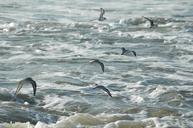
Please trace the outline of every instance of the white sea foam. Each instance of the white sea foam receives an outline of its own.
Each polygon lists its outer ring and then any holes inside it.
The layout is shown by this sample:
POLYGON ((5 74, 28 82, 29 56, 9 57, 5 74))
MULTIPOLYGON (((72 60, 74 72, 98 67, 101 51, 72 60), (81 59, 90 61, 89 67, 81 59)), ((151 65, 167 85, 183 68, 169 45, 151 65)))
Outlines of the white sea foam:
POLYGON ((131 102, 135 103, 139 103, 144 102, 144 98, 139 96, 133 95, 131 95, 130 98, 131 102))
POLYGON ((4 24, 0 25, 0 30, 2 30, 4 32, 11 32, 16 30, 17 25, 13 22, 6 24, 4 24))
POLYGON ((6 128, 10 127, 15 128, 19 127, 24 128, 22 127, 33 128, 76 128, 82 126, 91 126, 89 127, 96 126, 104 126, 104 128, 123 128, 144 127, 152 127, 157 128, 164 127, 162 128, 171 127, 176 127, 180 126, 187 127, 185 126, 191 127, 193 122, 189 121, 189 123, 182 119, 177 119, 173 117, 156 118, 150 118, 139 121, 128 120, 124 120, 125 119, 124 115, 121 117, 120 115, 110 116, 111 117, 104 115, 105 116, 101 115, 96 117, 88 114, 76 114, 76 115, 68 117, 69 118, 64 118, 54 124, 46 124, 41 122, 37 122, 37 123, 35 126, 29 123, 30 122, 24 123, 17 123, 19 122, 9 124, 7 123, 3 124, 2 126, 6 128), (123 118, 123 120, 122 120, 119 119, 123 118))
POLYGON ((166 88, 162 86, 159 86, 155 88, 149 95, 150 98, 154 98, 157 97, 162 94, 166 92, 167 92, 167 88, 166 88))
POLYGON ((139 31, 135 32, 130 32, 129 34, 134 38, 138 38, 151 39, 163 39, 163 35, 161 33, 155 32, 148 32, 142 31, 139 31))
POLYGON ((47 108, 60 110, 63 110, 63 107, 66 102, 70 101, 71 100, 67 97, 66 99, 63 95, 63 97, 53 96, 55 95, 49 95, 51 96, 46 96, 43 101, 43 102, 46 104, 42 107, 47 108))

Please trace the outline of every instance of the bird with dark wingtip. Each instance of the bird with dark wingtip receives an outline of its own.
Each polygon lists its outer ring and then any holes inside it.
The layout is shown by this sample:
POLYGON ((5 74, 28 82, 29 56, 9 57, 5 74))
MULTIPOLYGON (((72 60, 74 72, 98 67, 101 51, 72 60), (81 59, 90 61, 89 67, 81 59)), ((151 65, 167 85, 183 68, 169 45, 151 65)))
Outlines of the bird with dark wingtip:
POLYGON ((122 49, 121 47, 122 51, 121 55, 125 55, 132 52, 134 56, 136 56, 136 52, 134 51, 126 50, 123 46, 122 49))
POLYGON ((157 27, 158 27, 158 24, 155 24, 153 20, 149 18, 143 16, 143 18, 149 21, 150 23, 150 28, 157 27))
POLYGON ((94 59, 94 60, 88 62, 91 63, 98 63, 101 67, 101 68, 104 73, 104 64, 100 61, 98 59, 94 59))
POLYGON ((23 86, 25 84, 31 83, 29 84, 31 84, 33 88, 33 93, 35 97, 36 93, 36 90, 37 86, 36 82, 31 78, 29 77, 24 79, 20 81, 19 81, 15 94, 16 95, 17 95, 23 86))
POLYGON ((98 19, 100 21, 102 21, 106 20, 106 17, 104 17, 105 11, 103 8, 100 8, 100 15, 98 19))
POLYGON ((101 85, 97 85, 96 83, 96 87, 92 88, 95 89, 101 89, 107 93, 111 98, 112 96, 109 90, 105 87, 101 85))

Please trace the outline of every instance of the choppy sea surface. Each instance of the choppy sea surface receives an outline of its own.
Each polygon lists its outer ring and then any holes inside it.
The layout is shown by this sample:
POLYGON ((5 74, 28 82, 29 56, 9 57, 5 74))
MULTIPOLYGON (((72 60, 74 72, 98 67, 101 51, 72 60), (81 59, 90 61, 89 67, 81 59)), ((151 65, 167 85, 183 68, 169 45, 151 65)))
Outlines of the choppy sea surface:
POLYGON ((193 0, 137 0, 133 1, 129 0, 30 0, 1 0, 0 3, 0 127, 5 128, 193 128, 193 12, 193 0), (24 85, 17 97, 14 95, 18 81, 31 76, 37 83, 37 95, 33 96, 32 85, 24 85), (105 92, 99 89, 92 89, 95 84, 102 85, 109 89, 112 94, 112 98, 108 96, 105 92), (125 55, 121 55, 121 47, 137 52, 136 57, 131 54, 125 55), (153 19, 158 26, 157 28, 149 28, 149 22, 141 16, 145 16, 153 19), (108 19, 104 21, 98 21, 100 8, 104 8, 106 12, 104 16, 108 19), (99 59, 105 66, 105 71, 102 72, 100 66, 96 63, 88 63, 93 59, 99 59))

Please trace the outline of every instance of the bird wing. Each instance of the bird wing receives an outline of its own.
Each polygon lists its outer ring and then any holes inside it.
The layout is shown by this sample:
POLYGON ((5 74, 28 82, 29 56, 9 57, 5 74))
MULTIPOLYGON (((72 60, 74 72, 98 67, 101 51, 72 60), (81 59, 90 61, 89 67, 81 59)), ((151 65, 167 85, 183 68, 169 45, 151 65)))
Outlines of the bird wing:
POLYGON ((31 80, 30 83, 32 84, 34 96, 36 95, 36 91, 37 85, 35 81, 33 80, 31 80))
POLYGON ((104 64, 103 63, 99 61, 99 63, 103 72, 104 72, 104 64))
POLYGON ((32 79, 26 78, 26 79, 19 81, 15 94, 16 95, 17 95, 19 91, 20 91, 24 84, 25 83, 30 83, 31 84, 33 88, 33 93, 35 97, 37 85, 35 81, 32 79))
POLYGON ((17 95, 19 91, 20 91, 23 86, 24 82, 23 80, 22 80, 18 82, 17 88, 15 94, 16 95, 17 95))
POLYGON ((112 96, 110 92, 106 87, 102 86, 97 86, 93 89, 97 89, 98 88, 104 90, 111 98, 112 96))
POLYGON ((101 9, 102 17, 105 13, 105 11, 102 7, 101 9))
POLYGON ((121 55, 125 55, 124 54, 127 50, 124 48, 122 48, 122 52, 121 55))
POLYGON ((154 24, 154 21, 151 19, 143 16, 144 18, 150 22, 151 26, 154 24))
POLYGON ((88 62, 91 63, 98 63, 101 67, 101 68, 104 73, 104 64, 98 60, 96 59, 97 60, 92 60, 88 62))
POLYGON ((99 20, 101 20, 102 19, 104 14, 105 14, 105 10, 102 8, 100 8, 100 13, 99 20))
POLYGON ((134 51, 130 51, 132 52, 134 56, 136 56, 136 52, 134 51))

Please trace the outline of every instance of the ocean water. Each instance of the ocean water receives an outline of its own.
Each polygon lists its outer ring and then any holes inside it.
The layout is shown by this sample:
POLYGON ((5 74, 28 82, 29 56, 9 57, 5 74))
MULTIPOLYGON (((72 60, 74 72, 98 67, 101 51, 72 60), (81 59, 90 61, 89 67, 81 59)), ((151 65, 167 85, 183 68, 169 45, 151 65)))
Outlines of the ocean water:
POLYGON ((193 128, 193 12, 193 0, 137 0, 133 1, 129 0, 26 0, 1 0, 0 3, 0 127, 5 128, 193 128), (33 97, 33 91, 31 85, 24 85, 17 97, 14 95, 18 81, 31 76, 37 83, 37 95, 33 97), (109 89, 112 94, 112 98, 108 96, 105 92, 99 89, 93 89, 95 84, 102 85, 109 89), (103 72, 97 63, 92 64, 88 62, 93 59, 98 59, 105 64, 105 71, 103 72), (137 52, 136 57, 131 54, 125 55, 121 55, 121 47, 137 52), (157 28, 149 28, 149 22, 144 19, 143 16, 153 19, 158 26, 157 28), (100 8, 104 8, 106 12, 104 16, 108 19, 104 21, 98 21, 100 8))

